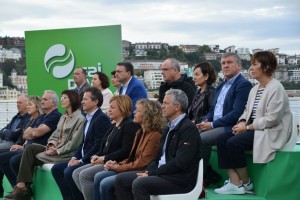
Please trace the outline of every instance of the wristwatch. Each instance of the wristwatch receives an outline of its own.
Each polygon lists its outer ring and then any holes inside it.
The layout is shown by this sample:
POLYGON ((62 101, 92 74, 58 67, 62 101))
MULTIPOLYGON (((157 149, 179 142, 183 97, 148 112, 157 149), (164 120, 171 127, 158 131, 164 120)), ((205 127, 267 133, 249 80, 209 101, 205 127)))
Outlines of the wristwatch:
POLYGON ((248 124, 246 127, 247 132, 248 131, 250 130, 250 126, 248 124))

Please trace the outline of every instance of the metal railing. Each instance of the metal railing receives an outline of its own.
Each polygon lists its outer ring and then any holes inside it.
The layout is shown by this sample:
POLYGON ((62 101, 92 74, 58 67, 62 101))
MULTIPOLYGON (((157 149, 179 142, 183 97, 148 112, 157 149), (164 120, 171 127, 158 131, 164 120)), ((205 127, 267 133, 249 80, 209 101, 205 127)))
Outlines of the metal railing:
POLYGON ((1 129, 6 126, 17 113, 17 108, 16 104, 17 100, 0 100, 0 129, 1 129))

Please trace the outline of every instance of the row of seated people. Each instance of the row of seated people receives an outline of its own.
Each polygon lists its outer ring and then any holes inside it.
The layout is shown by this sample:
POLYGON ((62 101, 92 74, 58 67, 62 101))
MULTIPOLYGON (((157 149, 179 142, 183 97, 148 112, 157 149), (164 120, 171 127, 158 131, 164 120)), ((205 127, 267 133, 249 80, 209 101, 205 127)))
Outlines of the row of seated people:
MULTIPOLYGON (((225 194, 243 194, 248 190, 253 190, 253 185, 248 177, 244 152, 254 148, 254 163, 264 163, 274 159, 275 151, 279 149, 289 140, 290 132, 291 116, 287 96, 281 84, 271 76, 277 67, 275 56, 268 52, 259 52, 254 55, 250 69, 251 76, 257 80, 259 84, 254 87, 240 74, 241 62, 237 54, 224 54, 221 61, 225 81, 215 90, 211 85, 215 80, 214 70, 211 64, 207 62, 197 65, 194 69, 195 74, 194 79, 196 85, 200 87, 196 94, 188 112, 189 118, 196 124, 201 137, 201 144, 197 144, 203 157, 206 172, 212 146, 218 144, 219 166, 228 170, 229 179, 223 187, 215 190, 216 193, 225 194), (272 129, 272 135, 268 134, 272 129)), ((96 152, 84 151, 89 144, 86 137, 74 156, 71 160, 54 165, 52 172, 62 192, 64 199, 80 199, 83 193, 85 199, 99 199, 103 193, 102 199, 109 199, 105 193, 108 188, 114 188, 109 192, 114 191, 115 174, 120 172, 145 169, 148 163, 143 161, 144 166, 136 169, 134 163, 138 146, 133 145, 130 155, 125 161, 109 158, 103 150, 108 143, 114 132, 114 128, 107 132, 106 143, 104 135, 107 129, 97 124, 98 131, 103 130, 101 149, 98 155, 92 156, 96 152), (101 189, 101 183, 106 186, 101 189), (85 164, 91 162, 90 166, 85 164), (101 182, 106 179, 105 184, 101 182)), ((31 145, 26 163, 37 165, 50 162, 60 162, 66 160, 70 154, 63 158, 57 144, 48 140, 48 146, 31 145), (48 157, 54 155, 60 158, 54 161, 48 157), (38 152, 37 158, 33 159, 38 152)), ((23 194, 31 194, 26 184, 32 182, 32 168, 22 167, 21 161, 21 167, 18 178, 16 190, 20 188, 24 188, 23 194), (23 168, 26 172, 21 173, 23 168)), ((164 153, 165 146, 161 145, 160 155, 155 163, 164 171, 164 165, 168 158, 164 153)), ((168 112, 164 113, 168 107, 164 100, 162 106, 163 116, 173 123, 174 119, 167 117, 168 112)), ((87 121, 85 128, 89 123, 89 113, 83 97, 82 108, 87 114, 87 121)), ((180 190, 169 190, 165 188, 164 193, 185 192, 180 190)), ((161 194, 155 188, 152 192, 148 191, 147 195, 152 194, 161 194)), ((60 144, 63 138, 60 130, 60 137, 56 136, 60 144)), ((61 123, 61 119, 58 128, 66 124, 66 119, 61 123)), ((164 177, 163 172, 151 174, 164 177)), ((112 108, 110 104, 109 114, 111 119, 115 121, 110 112, 112 108)), ((136 108, 134 122, 140 109, 136 108)), ((140 141, 141 137, 135 134, 136 140, 140 141)), ((62 96, 62 107, 63 100, 70 98, 62 96)), ((163 136, 162 144, 168 136, 163 136)), ((65 145, 70 148, 77 145, 65 145)), ((100 146, 91 146, 98 150, 100 146)), ((162 67, 168 68, 164 62, 162 67)), ((182 107, 188 108, 188 103, 182 107)), ((147 177, 151 171, 146 171, 147 177)), ((132 142, 127 148, 131 149, 132 142)), ((163 70, 165 74, 170 70, 163 70)), ((68 153, 73 152, 69 148, 68 153)), ((22 160, 26 157, 24 153, 22 160)), ((145 173, 140 175, 145 177, 145 173)), ((194 183, 191 178, 190 183, 194 183)), ((185 113, 186 109, 181 112, 185 113)))
MULTIPOLYGON (((146 99, 138 100, 133 122, 128 118, 131 113, 132 103, 129 97, 125 95, 119 95, 111 98, 110 103, 109 114, 114 123, 112 125, 108 117, 101 111, 102 97, 100 90, 92 87, 86 89, 82 101, 82 108, 86 113, 86 121, 81 113, 79 96, 75 91, 69 90, 63 91, 61 101, 62 107, 66 109, 66 113, 60 117, 56 130, 52 133, 46 145, 36 144, 27 145, 21 157, 19 170, 17 174, 14 190, 4 198, 9 199, 29 199, 32 194, 31 188, 34 166, 40 165, 44 163, 57 163, 50 169, 62 193, 64 199, 91 199, 114 199, 114 178, 117 173, 135 170, 141 172, 141 176, 149 176, 149 180, 143 184, 153 184, 158 192, 162 187, 156 182, 160 181, 165 185, 162 178, 157 177, 158 181, 153 183, 151 178, 166 171, 173 170, 178 177, 170 176, 170 185, 164 191, 175 192, 179 190, 185 192, 193 187, 196 180, 185 177, 196 177, 200 157, 199 150, 199 135, 196 127, 185 115, 188 103, 185 93, 180 90, 176 90, 167 92, 162 106, 157 102, 146 99), (167 151, 161 150, 167 146, 160 142, 165 124, 163 116, 171 122, 164 131, 169 135, 167 151), (89 178, 81 180, 82 174, 88 174, 89 178), (106 186, 110 190, 101 190, 102 185, 106 186), (184 155, 178 155, 179 160, 175 162, 178 152, 184 155), (174 178, 178 183, 172 183, 174 178), (159 148, 161 155, 157 155, 159 148), (149 167, 148 171, 142 171, 149 167), (99 178, 94 180, 94 176, 99 178)), ((46 111, 47 105, 53 105, 52 113, 57 111, 55 100, 57 96, 53 91, 45 91, 40 106, 46 111)), ((45 119, 38 127, 44 126, 48 127, 49 123, 45 119)), ((41 116, 45 118, 51 116, 51 112, 41 116)), ((24 132, 28 131, 38 128, 28 127, 24 132)), ((139 195, 149 196, 149 194, 140 193, 139 195)), ((122 194, 120 199, 124 198, 122 194)), ((38 110, 38 102, 36 106, 38 110)))

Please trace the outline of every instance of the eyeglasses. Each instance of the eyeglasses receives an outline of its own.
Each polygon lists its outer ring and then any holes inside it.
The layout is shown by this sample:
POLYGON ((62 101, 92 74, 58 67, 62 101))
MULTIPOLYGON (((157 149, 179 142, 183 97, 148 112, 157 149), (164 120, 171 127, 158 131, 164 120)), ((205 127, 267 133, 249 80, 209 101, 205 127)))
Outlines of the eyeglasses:
POLYGON ((62 100, 68 99, 68 97, 66 96, 62 96, 61 99, 62 100))
POLYGON ((171 70, 173 68, 161 68, 160 70, 165 72, 171 70))

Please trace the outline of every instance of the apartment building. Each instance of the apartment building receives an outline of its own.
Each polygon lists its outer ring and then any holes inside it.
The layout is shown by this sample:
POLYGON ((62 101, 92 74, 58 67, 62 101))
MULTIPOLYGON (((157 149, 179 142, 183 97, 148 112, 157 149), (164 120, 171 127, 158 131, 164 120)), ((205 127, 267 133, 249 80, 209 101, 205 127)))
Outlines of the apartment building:
POLYGON ((21 50, 20 50, 16 48, 12 48, 8 50, 8 49, 3 48, 2 44, 1 46, 0 44, 0 62, 3 62, 8 59, 19 60, 21 57, 21 50))
POLYGON ((288 68, 288 72, 289 80, 291 81, 300 82, 300 65, 296 66, 290 67, 288 68))
POLYGON ((185 53, 192 53, 197 52, 198 48, 199 50, 199 45, 180 45, 179 48, 185 53))
POLYGON ((20 94, 25 94, 26 96, 27 92, 27 76, 25 75, 18 75, 15 69, 13 69, 11 73, 11 76, 8 77, 10 78, 13 85, 17 87, 17 88, 20 92, 20 94))
POLYGON ((162 81, 163 81, 163 77, 160 70, 146 70, 148 71, 144 71, 144 81, 147 86, 148 89, 151 90, 155 90, 159 89, 160 86, 162 81))
POLYGON ((250 61, 251 57, 250 58, 250 53, 249 48, 237 48, 237 53, 240 58, 244 60, 250 61))
POLYGON ((219 53, 220 51, 219 45, 208 45, 212 52, 214 52, 219 53))
POLYGON ((0 45, 5 46, 15 46, 24 47, 25 45, 25 38, 23 37, 9 37, 5 36, 7 37, 0 37, 0 45))
POLYGON ((232 45, 232 46, 227 47, 223 50, 227 53, 235 53, 235 50, 236 46, 232 45))

